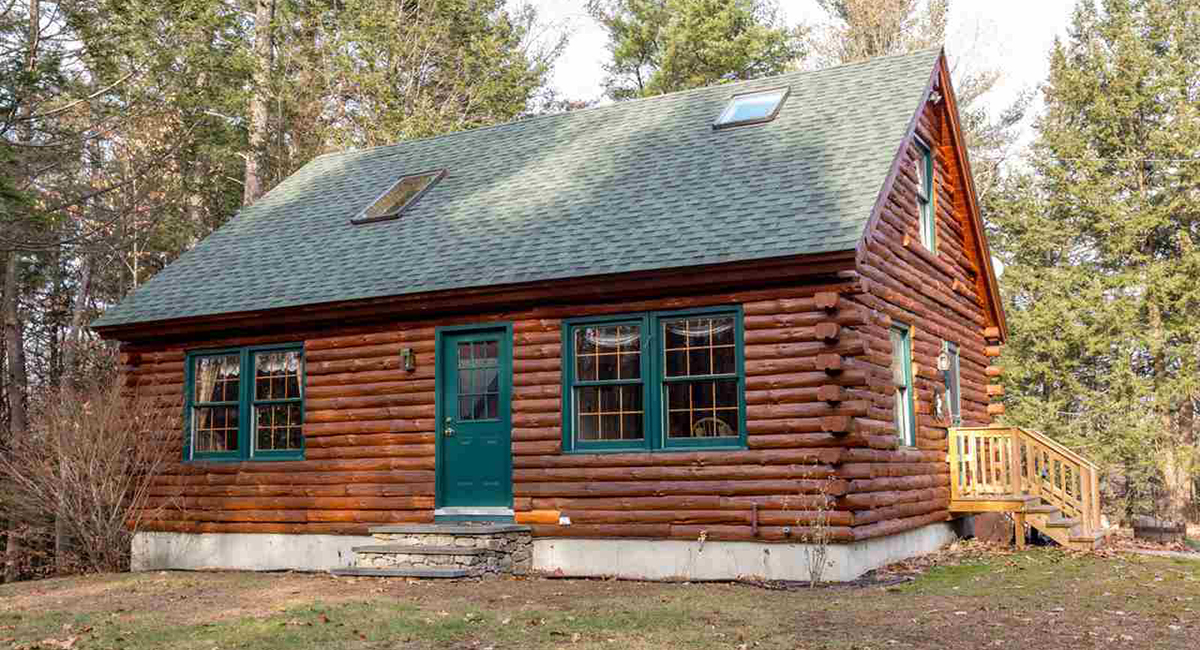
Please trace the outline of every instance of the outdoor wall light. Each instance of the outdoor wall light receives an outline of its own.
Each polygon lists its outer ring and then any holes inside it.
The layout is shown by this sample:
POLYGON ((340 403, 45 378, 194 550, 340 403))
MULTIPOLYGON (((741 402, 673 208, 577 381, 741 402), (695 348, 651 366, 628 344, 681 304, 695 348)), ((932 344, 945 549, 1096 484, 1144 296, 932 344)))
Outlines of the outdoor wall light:
POLYGON ((402 348, 400 354, 401 365, 403 369, 408 372, 414 372, 416 365, 416 360, 413 348, 402 348))

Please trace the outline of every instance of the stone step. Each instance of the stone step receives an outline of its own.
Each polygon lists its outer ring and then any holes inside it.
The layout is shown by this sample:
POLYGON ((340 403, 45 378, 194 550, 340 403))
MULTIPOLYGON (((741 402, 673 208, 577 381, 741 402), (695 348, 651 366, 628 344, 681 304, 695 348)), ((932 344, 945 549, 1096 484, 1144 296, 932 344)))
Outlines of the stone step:
POLYGON ((471 570, 459 568, 436 568, 398 565, 384 569, 356 567, 331 570, 332 575, 343 577, 393 577, 414 578, 447 579, 476 577, 477 573, 471 570))
POLYGON ((388 535, 493 535, 515 533, 531 533, 532 529, 529 525, 507 524, 482 524, 456 523, 454 524, 409 524, 378 526, 369 528, 368 532, 373 535, 383 534, 388 535))
POLYGON ((445 546, 410 544, 383 544, 352 547, 353 552, 361 554, 395 554, 418 555, 436 555, 469 556, 481 555, 490 552, 485 548, 454 546, 445 546))

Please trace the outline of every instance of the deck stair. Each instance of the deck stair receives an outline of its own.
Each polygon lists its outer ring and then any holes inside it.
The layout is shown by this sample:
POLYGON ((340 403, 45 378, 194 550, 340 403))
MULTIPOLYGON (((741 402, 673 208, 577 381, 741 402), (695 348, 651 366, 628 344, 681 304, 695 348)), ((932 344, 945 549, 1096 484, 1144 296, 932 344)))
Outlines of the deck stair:
POLYGON ((1024 546, 1026 525, 1034 529, 1065 547, 1080 550, 1095 549, 1102 545, 1110 531, 1102 524, 1098 483, 1098 468, 1090 461, 1059 443, 1037 432, 1017 427, 994 426, 983 428, 951 428, 948 459, 951 467, 951 492, 950 511, 954 514, 989 512, 1012 512, 1018 547, 1024 546))
POLYGON ((523 575, 530 571, 532 563, 531 527, 522 525, 483 523, 445 523, 380 526, 368 530, 379 543, 355 547, 355 566, 331 571, 334 575, 353 576, 428 578, 461 578, 491 575, 523 575))

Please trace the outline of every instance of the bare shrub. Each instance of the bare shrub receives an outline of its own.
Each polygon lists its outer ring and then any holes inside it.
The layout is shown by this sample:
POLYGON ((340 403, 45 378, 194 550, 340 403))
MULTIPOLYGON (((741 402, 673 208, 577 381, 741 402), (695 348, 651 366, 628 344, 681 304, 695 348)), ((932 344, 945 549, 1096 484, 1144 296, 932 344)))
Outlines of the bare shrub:
POLYGON ((122 389, 118 381, 91 380, 57 391, 36 407, 29 433, 25 438, 11 441, 9 453, 0 459, 0 480, 7 486, 0 494, 6 501, 0 507, 15 519, 34 529, 53 529, 56 520, 74 546, 78 568, 90 571, 119 571, 128 568, 130 541, 142 522, 157 515, 159 509, 149 507, 153 479, 171 461, 177 450, 163 438, 178 412, 147 397, 135 396, 122 389))
POLYGON ((829 517, 831 510, 831 502, 827 483, 822 483, 818 493, 818 503, 815 516, 799 538, 805 544, 804 555, 809 574, 809 587, 813 588, 823 583, 825 570, 832 564, 828 559, 829 545, 832 539, 832 529, 829 523, 829 517))

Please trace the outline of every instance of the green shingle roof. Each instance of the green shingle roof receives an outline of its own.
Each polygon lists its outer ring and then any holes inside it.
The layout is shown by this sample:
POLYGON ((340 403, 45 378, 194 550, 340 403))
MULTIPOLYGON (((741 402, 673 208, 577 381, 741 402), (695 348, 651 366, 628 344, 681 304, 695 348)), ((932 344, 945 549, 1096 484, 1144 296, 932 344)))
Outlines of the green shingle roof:
POLYGON ((229 221, 92 324, 101 327, 442 290, 848 250, 856 246, 940 53, 929 50, 862 63, 699 89, 374 148, 318 157, 229 221), (401 176, 445 168, 447 175, 395 221, 353 226, 349 222, 401 176), (733 94, 786 85, 792 90, 775 121, 762 125, 715 130, 710 127, 733 94))

